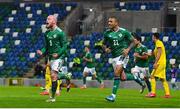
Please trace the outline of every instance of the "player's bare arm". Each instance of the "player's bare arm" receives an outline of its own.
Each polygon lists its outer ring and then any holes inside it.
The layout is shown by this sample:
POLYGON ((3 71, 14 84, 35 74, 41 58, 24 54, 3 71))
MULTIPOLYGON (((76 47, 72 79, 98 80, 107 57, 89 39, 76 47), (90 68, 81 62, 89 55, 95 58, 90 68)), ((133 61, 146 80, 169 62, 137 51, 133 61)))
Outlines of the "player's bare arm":
POLYGON ((37 54, 41 56, 42 55, 43 55, 42 51, 40 50, 35 51, 37 52, 37 54))
POLYGON ((52 58, 58 58, 59 57, 58 53, 54 53, 52 56, 54 57, 52 58))
POLYGON ((134 37, 131 41, 131 43, 128 48, 124 49, 123 52, 123 53, 126 57, 131 49, 132 48, 135 46, 134 41, 134 37))

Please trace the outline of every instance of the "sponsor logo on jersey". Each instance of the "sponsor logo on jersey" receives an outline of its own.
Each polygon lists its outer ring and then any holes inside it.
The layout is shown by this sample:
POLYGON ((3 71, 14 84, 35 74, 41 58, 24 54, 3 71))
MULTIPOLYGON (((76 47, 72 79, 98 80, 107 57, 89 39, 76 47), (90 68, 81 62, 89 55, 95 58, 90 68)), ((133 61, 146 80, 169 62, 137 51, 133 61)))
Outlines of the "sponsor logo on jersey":
POLYGON ((117 35, 121 38, 122 36, 121 32, 120 34, 117 35))
POLYGON ((58 36, 56 34, 52 36, 55 38, 58 36))

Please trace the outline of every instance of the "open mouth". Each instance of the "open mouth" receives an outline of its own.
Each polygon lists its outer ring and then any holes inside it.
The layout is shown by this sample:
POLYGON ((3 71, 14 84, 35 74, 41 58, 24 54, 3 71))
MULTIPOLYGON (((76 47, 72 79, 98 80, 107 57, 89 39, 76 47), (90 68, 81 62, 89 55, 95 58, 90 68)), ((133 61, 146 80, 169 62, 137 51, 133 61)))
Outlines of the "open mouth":
POLYGON ((49 25, 48 21, 47 23, 46 21, 46 25, 49 25))

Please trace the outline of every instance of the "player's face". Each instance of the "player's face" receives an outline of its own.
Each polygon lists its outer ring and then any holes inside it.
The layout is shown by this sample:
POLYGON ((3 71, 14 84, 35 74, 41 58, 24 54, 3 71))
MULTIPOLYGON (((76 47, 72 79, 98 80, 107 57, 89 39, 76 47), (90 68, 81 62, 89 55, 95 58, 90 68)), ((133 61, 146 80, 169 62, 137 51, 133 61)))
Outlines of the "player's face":
POLYGON ((117 25, 118 27, 117 21, 113 18, 109 18, 108 21, 108 25, 110 29, 112 29, 116 28, 117 25))
POLYGON ((88 48, 86 46, 85 48, 85 52, 88 52, 88 48))
POLYGON ((135 46, 136 45, 140 44, 138 43, 140 42, 136 39, 134 39, 135 46))
POLYGON ((152 39, 152 40, 154 43, 156 39, 153 34, 152 39))
POLYGON ((46 22, 46 28, 48 28, 48 29, 53 27, 55 23, 55 21, 53 17, 54 16, 48 16, 46 22))

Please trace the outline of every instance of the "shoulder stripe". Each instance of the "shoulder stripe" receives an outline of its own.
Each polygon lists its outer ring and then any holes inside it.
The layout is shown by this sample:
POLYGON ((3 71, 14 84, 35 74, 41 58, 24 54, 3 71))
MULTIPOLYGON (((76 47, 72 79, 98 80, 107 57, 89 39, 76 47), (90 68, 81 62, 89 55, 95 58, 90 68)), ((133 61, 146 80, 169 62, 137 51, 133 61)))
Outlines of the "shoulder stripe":
POLYGON ((60 32, 62 32, 62 31, 58 26, 57 30, 60 32))
POLYGON ((120 27, 120 31, 121 30, 125 31, 126 29, 120 27))

